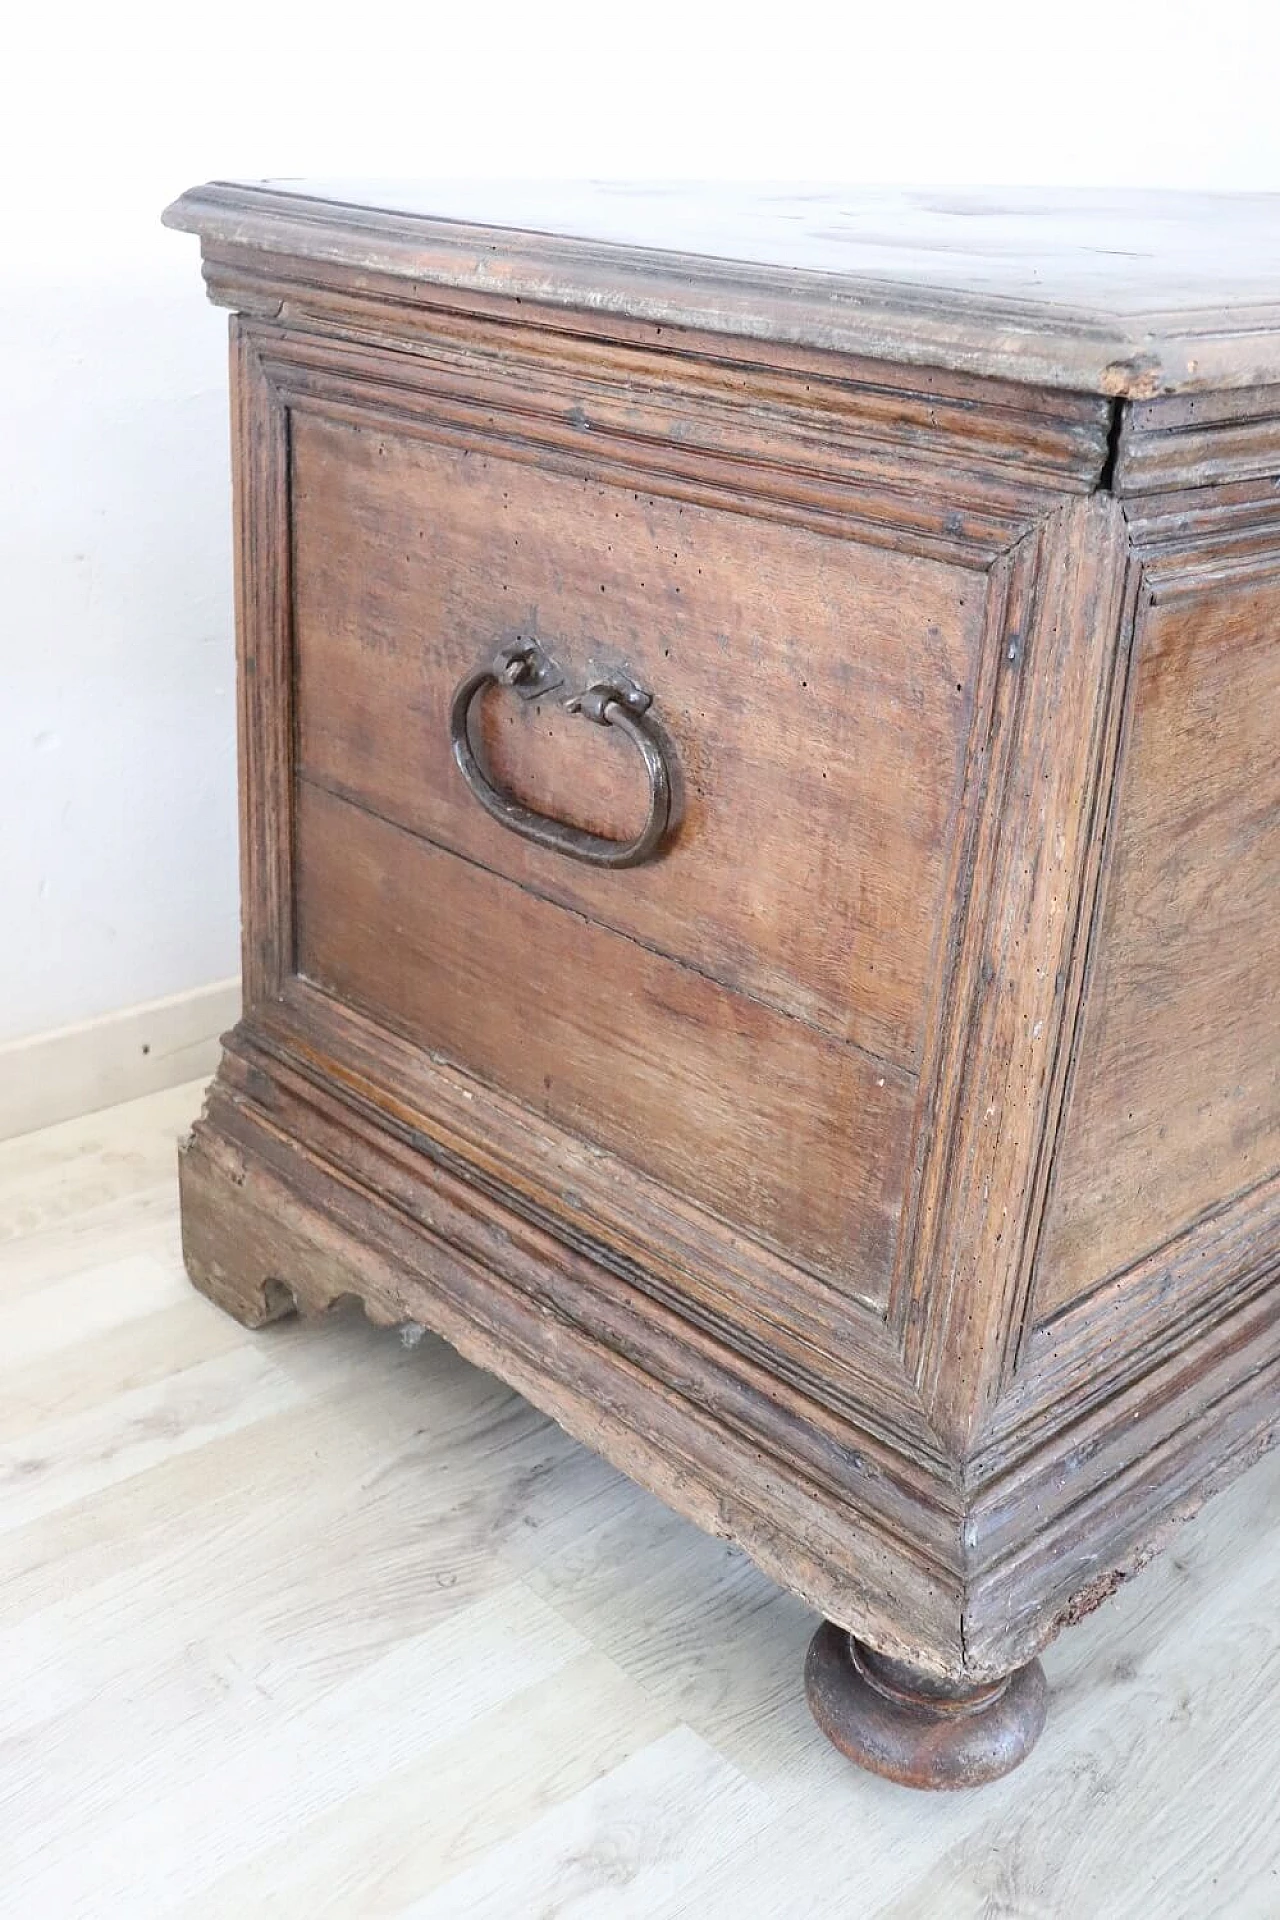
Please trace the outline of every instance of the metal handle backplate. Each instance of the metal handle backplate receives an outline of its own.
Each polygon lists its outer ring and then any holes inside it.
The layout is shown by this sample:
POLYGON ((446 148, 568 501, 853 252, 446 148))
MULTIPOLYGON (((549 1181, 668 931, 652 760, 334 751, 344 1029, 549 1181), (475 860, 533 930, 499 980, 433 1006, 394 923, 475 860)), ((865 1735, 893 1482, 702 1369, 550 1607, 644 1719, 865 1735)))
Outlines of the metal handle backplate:
POLYGON ((663 747, 646 719, 653 697, 620 672, 608 674, 562 701, 564 708, 598 725, 616 728, 635 745, 645 765, 649 790, 648 816, 641 833, 633 839, 620 842, 537 812, 491 781, 470 739, 470 718, 473 705, 489 686, 512 688, 535 697, 562 683, 558 669, 536 642, 521 640, 501 648, 491 660, 466 675, 455 690, 449 715, 453 757, 472 794, 493 818, 526 840, 592 865, 610 868, 633 867, 656 856, 667 830, 671 813, 672 782, 663 747))

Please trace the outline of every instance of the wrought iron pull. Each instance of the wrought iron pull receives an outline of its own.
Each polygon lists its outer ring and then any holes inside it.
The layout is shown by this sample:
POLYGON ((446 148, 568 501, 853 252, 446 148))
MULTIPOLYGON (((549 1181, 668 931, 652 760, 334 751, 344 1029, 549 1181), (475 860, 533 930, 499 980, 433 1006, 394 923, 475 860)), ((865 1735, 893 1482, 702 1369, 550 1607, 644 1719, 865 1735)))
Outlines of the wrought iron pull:
POLYGON ((561 683, 557 667, 535 642, 521 641, 502 647, 492 660, 469 673, 456 688, 449 713, 453 757, 472 794, 495 820, 527 840, 586 863, 607 868, 633 867, 655 856, 668 828, 671 808, 671 777, 661 743, 645 720, 653 698, 620 672, 604 677, 563 701, 564 708, 598 725, 617 728, 634 744, 644 762, 649 784, 649 811, 643 831, 631 841, 616 841, 532 810, 490 780, 470 740, 469 721, 472 705, 489 686, 506 686, 534 698, 561 683))

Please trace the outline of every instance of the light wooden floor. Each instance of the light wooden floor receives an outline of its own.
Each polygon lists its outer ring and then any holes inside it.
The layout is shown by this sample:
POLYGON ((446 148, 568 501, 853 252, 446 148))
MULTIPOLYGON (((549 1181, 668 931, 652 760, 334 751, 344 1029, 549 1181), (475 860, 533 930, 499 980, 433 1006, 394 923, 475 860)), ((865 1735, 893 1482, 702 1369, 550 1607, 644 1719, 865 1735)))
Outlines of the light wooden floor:
POLYGON ((1280 1916, 1280 1458, 1273 1456, 1208 1507, 1161 1561, 1047 1655, 1052 1717, 1041 1745, 1018 1775, 974 1795, 920 1797, 855 1772, 817 1735, 802 1700, 800 1663, 814 1620, 731 1550, 703 1537, 579 1448, 512 1394, 428 1337, 412 1348, 356 1319, 245 1333, 188 1289, 181 1274, 175 1209, 174 1143, 199 1103, 189 1086, 0 1147, 0 1912, 21 1920, 413 1916, 415 1920, 675 1920, 1143 1916, 1280 1916))

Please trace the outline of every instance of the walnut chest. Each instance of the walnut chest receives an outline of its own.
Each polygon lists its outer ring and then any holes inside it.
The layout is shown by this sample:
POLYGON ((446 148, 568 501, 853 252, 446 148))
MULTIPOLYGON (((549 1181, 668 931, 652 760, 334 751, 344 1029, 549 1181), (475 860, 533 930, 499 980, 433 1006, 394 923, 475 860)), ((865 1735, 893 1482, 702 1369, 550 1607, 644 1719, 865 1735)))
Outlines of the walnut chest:
POLYGON ((246 1006, 181 1167, 186 1255, 194 1283, 252 1324, 354 1294, 379 1321, 425 1323, 823 1613, 805 1678, 820 1725, 855 1759, 915 1785, 969 1785, 1016 1764, 1045 1715, 1038 1649, 1136 1569, 1178 1517, 1265 1446, 1276 1421, 1280 1312, 1280 200, 1141 197, 261 184, 200 187, 165 216, 201 237, 210 294, 232 310, 246 1006))

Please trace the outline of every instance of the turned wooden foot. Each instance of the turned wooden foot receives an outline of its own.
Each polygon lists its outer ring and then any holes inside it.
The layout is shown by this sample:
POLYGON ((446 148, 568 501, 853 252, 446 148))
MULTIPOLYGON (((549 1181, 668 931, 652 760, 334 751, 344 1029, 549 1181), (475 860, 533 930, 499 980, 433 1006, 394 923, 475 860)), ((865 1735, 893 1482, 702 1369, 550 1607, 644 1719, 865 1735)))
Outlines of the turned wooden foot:
POLYGON ((908 1786, 929 1790, 960 1789, 980 1785, 1010 1772, 1025 1758, 1043 1729, 1047 1688, 1038 1660, 993 1683, 967 1689, 935 1679, 901 1663, 877 1654, 828 1621, 819 1628, 810 1645, 805 1668, 806 1695, 817 1723, 839 1750, 863 1767, 908 1786))

